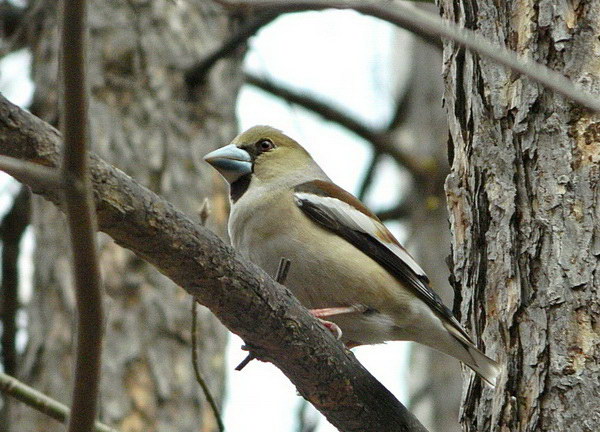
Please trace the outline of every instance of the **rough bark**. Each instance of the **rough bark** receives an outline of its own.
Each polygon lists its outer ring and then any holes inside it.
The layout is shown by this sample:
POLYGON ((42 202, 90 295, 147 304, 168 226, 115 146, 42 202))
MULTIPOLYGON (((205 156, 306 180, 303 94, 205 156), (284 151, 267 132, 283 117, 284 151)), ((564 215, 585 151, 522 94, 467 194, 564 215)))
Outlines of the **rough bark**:
MULTIPOLYGON (((126 171, 194 217, 204 197, 213 197, 212 226, 222 231, 225 219, 224 199, 216 176, 201 164, 200 155, 229 141, 235 133, 234 105, 239 83, 239 56, 221 63, 196 94, 190 95, 184 81, 185 70, 226 38, 232 26, 231 21, 212 2, 187 2, 126 0, 118 2, 93 1, 90 8, 89 84, 92 98, 90 108, 91 147, 104 158, 126 171)), ((102 237, 100 248, 106 293, 106 331, 100 399, 100 419, 125 431, 169 431, 216 430, 216 425, 193 375, 190 350, 190 298, 153 268, 106 237, 102 237)), ((37 247, 35 258, 35 292, 29 309, 30 337, 20 376, 30 384, 65 403, 69 402, 73 361, 72 326, 74 309, 64 218, 53 205, 38 198, 34 204, 34 224, 37 247)), ((44 2, 31 25, 29 44, 33 54, 33 76, 36 92, 32 109, 44 119, 54 122, 57 118, 57 84, 58 35, 56 2, 44 2)), ((215 397, 221 400, 224 381, 223 358, 225 331, 205 309, 201 311, 200 350, 201 368, 215 397)), ((26 430, 61 430, 59 425, 48 425, 47 419, 23 407, 15 420, 26 430)))
MULTIPOLYGON (((425 432, 424 428, 391 394, 360 365, 352 354, 304 308, 288 290, 275 282, 255 265, 241 259, 212 232, 196 223, 169 203, 96 156, 91 154, 91 171, 100 229, 150 263, 212 310, 229 329, 242 337, 259 358, 272 362, 283 371, 297 387, 298 391, 342 431, 382 431, 425 432)), ((20 110, 0 96, 0 154, 52 166, 56 165, 60 140, 58 132, 37 118, 20 110)), ((56 192, 34 187, 34 192, 41 194, 59 204, 56 192)))
MULTIPOLYGON (((447 124, 442 106, 443 84, 441 73, 441 50, 416 38, 412 43, 411 69, 408 81, 406 106, 400 127, 395 134, 403 146, 403 150, 411 155, 420 167, 422 171, 413 184, 409 224, 410 230, 408 245, 429 276, 432 286, 448 306, 452 305, 453 293, 449 281, 449 271, 446 260, 450 252, 450 234, 448 228, 448 213, 445 205, 444 180, 449 171, 446 148, 447 138, 447 124)), ((408 380, 411 410, 431 432, 455 432, 459 430, 458 416, 461 396, 461 374, 460 363, 452 357, 418 344, 412 344, 408 380)), ((407 58, 403 49, 402 58, 407 58)))
MULTIPOLYGON (((600 431, 600 332, 598 326, 600 311, 600 186, 600 118, 495 65, 447 44, 444 51, 446 95, 450 126, 451 173, 446 184, 452 231, 453 272, 457 289, 461 294, 462 321, 475 332, 488 353, 502 362, 505 368, 495 390, 483 388, 475 381, 467 382, 462 419, 467 431, 600 431)), ((596 1, 554 2, 471 0, 462 2, 440 0, 443 16, 480 32, 488 38, 548 65, 595 94, 600 95, 600 3, 596 1)))

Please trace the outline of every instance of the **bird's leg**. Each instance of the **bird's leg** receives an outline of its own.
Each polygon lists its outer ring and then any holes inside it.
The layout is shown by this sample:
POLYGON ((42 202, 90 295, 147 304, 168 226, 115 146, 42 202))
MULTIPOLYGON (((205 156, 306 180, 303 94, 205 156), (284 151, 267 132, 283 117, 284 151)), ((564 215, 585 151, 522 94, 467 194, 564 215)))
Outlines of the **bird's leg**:
POLYGON ((368 309, 362 305, 354 305, 354 306, 313 309, 308 311, 316 318, 339 340, 342 336, 342 332, 340 328, 333 322, 322 319, 327 317, 350 313, 354 313, 358 312, 361 313, 366 311, 368 309))
POLYGON ((323 318, 338 315, 350 313, 361 313, 366 312, 368 308, 363 305, 355 305, 351 306, 314 309, 310 309, 311 314, 317 318, 323 318))

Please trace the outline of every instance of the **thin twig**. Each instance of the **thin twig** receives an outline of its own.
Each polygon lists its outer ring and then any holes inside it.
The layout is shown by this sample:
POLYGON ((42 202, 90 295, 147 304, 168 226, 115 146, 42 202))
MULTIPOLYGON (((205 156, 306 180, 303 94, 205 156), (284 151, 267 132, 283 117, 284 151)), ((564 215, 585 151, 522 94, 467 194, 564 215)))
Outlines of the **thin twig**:
MULTIPOLYGON (((290 260, 284 257, 283 256, 280 260, 276 273, 275 280, 277 283, 284 285, 288 275, 291 264, 290 260)), ((255 354, 251 351, 251 347, 247 344, 241 347, 250 351, 246 358, 235 367, 235 371, 241 371, 248 363, 256 358, 255 354)))
POLYGON ((291 264, 290 260, 284 257, 283 256, 280 260, 276 274, 275 279, 275 281, 282 285, 284 285, 288 275, 291 264))
POLYGON ((199 366, 199 360, 197 350, 197 308, 198 304, 193 296, 192 299, 192 358, 193 368, 196 380, 201 387, 214 415, 218 425, 219 431, 224 432, 225 428, 219 409, 215 400, 212 395, 208 386, 201 374, 199 366))
POLYGON ((410 216, 412 211, 412 207, 407 200, 403 200, 402 202, 391 208, 376 213, 377 217, 382 221, 395 220, 400 219, 404 219, 410 216))
MULTIPOLYGON (((192 296, 192 321, 191 328, 192 350, 192 364, 196 380, 202 389, 206 399, 209 404, 217 422, 220 432, 223 432, 225 429, 219 409, 215 400, 211 393, 209 388, 200 371, 198 352, 197 316, 198 311, 196 299, 192 296)), ((205 198, 199 211, 200 223, 203 227, 205 225, 210 213, 209 202, 207 198, 205 198)))
POLYGON ((87 147, 88 121, 88 97, 86 81, 87 5, 86 0, 64 0, 62 14, 62 57, 63 61, 62 76, 63 89, 62 120, 64 138, 63 173, 65 184, 64 196, 73 258, 73 269, 77 309, 77 336, 76 361, 74 378, 72 410, 68 428, 68 432, 86 432, 92 430, 96 416, 100 373, 103 324, 103 308, 100 273, 95 240, 95 233, 97 226, 92 194, 87 147))
POLYGON ((62 188, 63 183, 63 179, 58 169, 49 167, 31 162, 24 161, 14 158, 0 155, 0 169, 18 180, 30 185, 34 185, 41 188, 48 189, 57 189, 62 188))
MULTIPOLYGON (((0 372, 0 391, 24 403, 30 407, 62 423, 66 423, 70 413, 69 408, 65 405, 30 387, 13 377, 0 372)), ((115 429, 96 421, 93 426, 94 432, 119 432, 115 429)))
POLYGON ((280 97, 292 103, 307 109, 315 113, 325 119, 339 124, 364 139, 371 143, 376 151, 386 154, 393 158, 397 163, 408 170, 413 176, 418 177, 422 170, 416 160, 392 144, 391 140, 385 135, 368 127, 360 121, 332 106, 313 97, 308 96, 303 92, 291 89, 279 84, 274 83, 251 74, 246 74, 246 83, 265 91, 280 97))
POLYGON ((185 74, 185 81, 188 86, 194 87, 202 84, 211 68, 217 63, 217 61, 230 55, 236 51, 237 47, 243 44, 259 30, 279 16, 279 13, 265 12, 244 25, 232 36, 223 43, 220 47, 216 49, 189 69, 185 74))
POLYGON ((249 1, 219 2, 233 8, 246 7, 251 7, 258 12, 262 10, 277 10, 283 13, 310 10, 337 9, 349 9, 387 21, 407 30, 419 36, 429 43, 440 37, 454 42, 476 53, 523 75, 551 90, 595 112, 600 112, 600 99, 592 96, 576 86, 566 77, 531 59, 520 57, 518 54, 488 40, 474 32, 442 19, 432 14, 400 3, 388 4, 349 1, 345 2, 325 0, 315 1, 249 1))

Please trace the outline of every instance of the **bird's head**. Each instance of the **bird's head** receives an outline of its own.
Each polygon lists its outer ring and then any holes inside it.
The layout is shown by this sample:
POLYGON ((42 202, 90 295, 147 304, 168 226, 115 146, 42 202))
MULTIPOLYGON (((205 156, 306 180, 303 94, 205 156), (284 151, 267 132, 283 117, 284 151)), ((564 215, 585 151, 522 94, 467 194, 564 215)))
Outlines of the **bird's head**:
POLYGON ((211 152, 205 156, 204 160, 210 164, 231 184, 235 183, 242 178, 256 178, 265 182, 280 179, 285 176, 289 178, 291 174, 305 172, 316 165, 306 150, 294 140, 276 129, 269 126, 255 126, 240 134, 228 145, 211 152))

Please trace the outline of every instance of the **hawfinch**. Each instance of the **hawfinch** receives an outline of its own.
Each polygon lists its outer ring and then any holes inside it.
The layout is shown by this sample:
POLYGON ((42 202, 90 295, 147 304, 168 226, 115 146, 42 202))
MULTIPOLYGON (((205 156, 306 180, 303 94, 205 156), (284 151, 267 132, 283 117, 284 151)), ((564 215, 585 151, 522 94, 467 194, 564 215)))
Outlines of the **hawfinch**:
POLYGON ((303 304, 319 318, 328 318, 327 323, 342 330, 342 339, 349 347, 393 340, 410 340, 429 346, 462 361, 492 385, 500 370, 499 364, 479 351, 452 313, 429 286, 426 274, 377 217, 352 195, 334 184, 301 145, 278 130, 267 126, 256 126, 239 135, 228 145, 206 155, 204 159, 216 169, 230 185, 231 209, 228 228, 233 247, 273 276, 283 256, 292 262, 285 284, 303 304))

